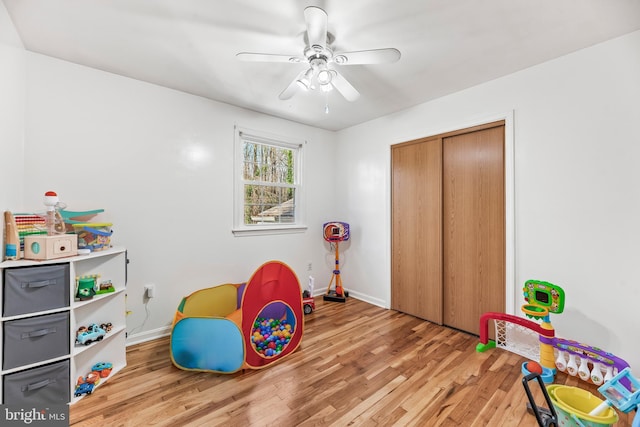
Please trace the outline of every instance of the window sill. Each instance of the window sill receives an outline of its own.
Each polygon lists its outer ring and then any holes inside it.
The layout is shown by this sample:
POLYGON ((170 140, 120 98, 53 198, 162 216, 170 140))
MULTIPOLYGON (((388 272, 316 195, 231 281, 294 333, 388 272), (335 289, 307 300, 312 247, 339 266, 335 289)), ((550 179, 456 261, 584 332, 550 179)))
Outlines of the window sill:
POLYGON ((294 226, 283 226, 279 227, 267 226, 257 226, 249 228, 232 229, 232 233, 237 237, 249 236, 270 235, 302 233, 306 231, 308 227, 303 225, 296 225, 294 226))

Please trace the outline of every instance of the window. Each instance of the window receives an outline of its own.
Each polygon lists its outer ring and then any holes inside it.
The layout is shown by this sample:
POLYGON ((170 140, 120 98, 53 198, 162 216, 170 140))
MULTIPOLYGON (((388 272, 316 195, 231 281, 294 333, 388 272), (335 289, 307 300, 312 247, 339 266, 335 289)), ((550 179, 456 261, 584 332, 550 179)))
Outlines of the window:
POLYGON ((240 128, 236 128, 235 155, 235 174, 234 233, 238 234, 255 232, 259 234, 292 231, 301 231, 306 228, 303 224, 303 192, 301 180, 303 142, 240 128))

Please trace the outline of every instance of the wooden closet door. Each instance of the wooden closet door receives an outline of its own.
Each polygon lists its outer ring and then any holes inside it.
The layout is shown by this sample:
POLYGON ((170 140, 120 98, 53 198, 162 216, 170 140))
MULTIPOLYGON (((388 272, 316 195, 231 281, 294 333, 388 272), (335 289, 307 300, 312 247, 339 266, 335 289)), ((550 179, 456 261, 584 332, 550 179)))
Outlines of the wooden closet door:
POLYGON ((437 323, 442 325, 442 196, 441 192, 442 174, 442 157, 441 138, 419 140, 393 146, 391 152, 392 187, 391 238, 392 242, 391 267, 391 308, 403 312, 437 323))
POLYGON ((505 307, 505 279, 504 150, 504 125, 443 138, 443 284, 444 324, 462 330, 479 334, 479 317, 486 311, 504 312, 505 307))

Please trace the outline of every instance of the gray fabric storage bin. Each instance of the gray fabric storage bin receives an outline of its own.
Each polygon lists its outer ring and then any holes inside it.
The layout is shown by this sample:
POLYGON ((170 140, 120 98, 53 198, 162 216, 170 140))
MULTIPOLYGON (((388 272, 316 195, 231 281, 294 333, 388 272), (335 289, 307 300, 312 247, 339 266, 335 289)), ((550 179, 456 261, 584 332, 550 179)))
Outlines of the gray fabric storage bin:
POLYGON ((69 331, 70 313, 64 312, 7 321, 3 323, 3 369, 5 370, 69 354, 70 329, 69 331))
POLYGON ((3 306, 3 315, 6 317, 65 307, 69 307, 70 295, 70 271, 69 264, 54 264, 50 265, 12 268, 4 269, 3 306))
POLYGON ((70 375, 69 360, 65 360, 51 364, 14 373, 3 376, 3 400, 5 405, 33 404, 67 404, 70 400, 70 375))

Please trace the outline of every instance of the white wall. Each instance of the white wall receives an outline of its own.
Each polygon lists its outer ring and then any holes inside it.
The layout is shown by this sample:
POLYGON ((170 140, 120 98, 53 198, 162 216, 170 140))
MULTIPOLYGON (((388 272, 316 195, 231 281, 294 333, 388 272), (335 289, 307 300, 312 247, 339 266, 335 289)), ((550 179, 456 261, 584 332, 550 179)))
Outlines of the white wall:
POLYGON ((390 190, 390 145, 466 125, 503 112, 514 111, 515 177, 515 282, 511 284, 517 310, 523 304, 521 288, 526 279, 547 280, 564 288, 567 295, 565 313, 551 317, 558 336, 600 347, 626 360, 640 370, 640 342, 637 338, 640 322, 636 313, 640 296, 640 127, 640 31, 582 50, 558 59, 434 101, 342 131, 338 135, 340 183, 348 183, 341 202, 345 217, 353 227, 349 264, 342 269, 345 286, 369 300, 390 306, 390 190))
POLYGON ((334 160, 335 134, 168 89, 32 53, 27 53, 27 108, 24 201, 28 209, 41 210, 44 191, 55 190, 70 210, 105 209, 105 213, 96 218, 114 223, 113 243, 127 246, 129 254, 128 308, 133 311, 127 322, 131 342, 166 332, 182 296, 202 287, 246 281, 262 263, 274 259, 283 261, 293 268, 305 289, 309 273, 320 279, 330 278, 332 264, 325 265, 321 224, 333 217, 333 176, 327 170, 334 160), (234 125, 306 140, 304 182, 307 192, 307 232, 270 236, 236 237, 232 236, 233 164, 234 125), (143 286, 149 282, 157 285, 157 297, 148 302, 150 317, 145 321, 143 286), (200 163, 189 159, 194 149, 204 153, 200 163), (309 260, 314 271, 306 271, 309 260))
MULTIPOLYGON (((22 183, 24 159, 23 154, 25 71, 25 51, 3 3, 0 1, 0 154, 0 210, 20 211, 22 200, 22 183)), ((4 246, 1 254, 4 255, 4 246)))

